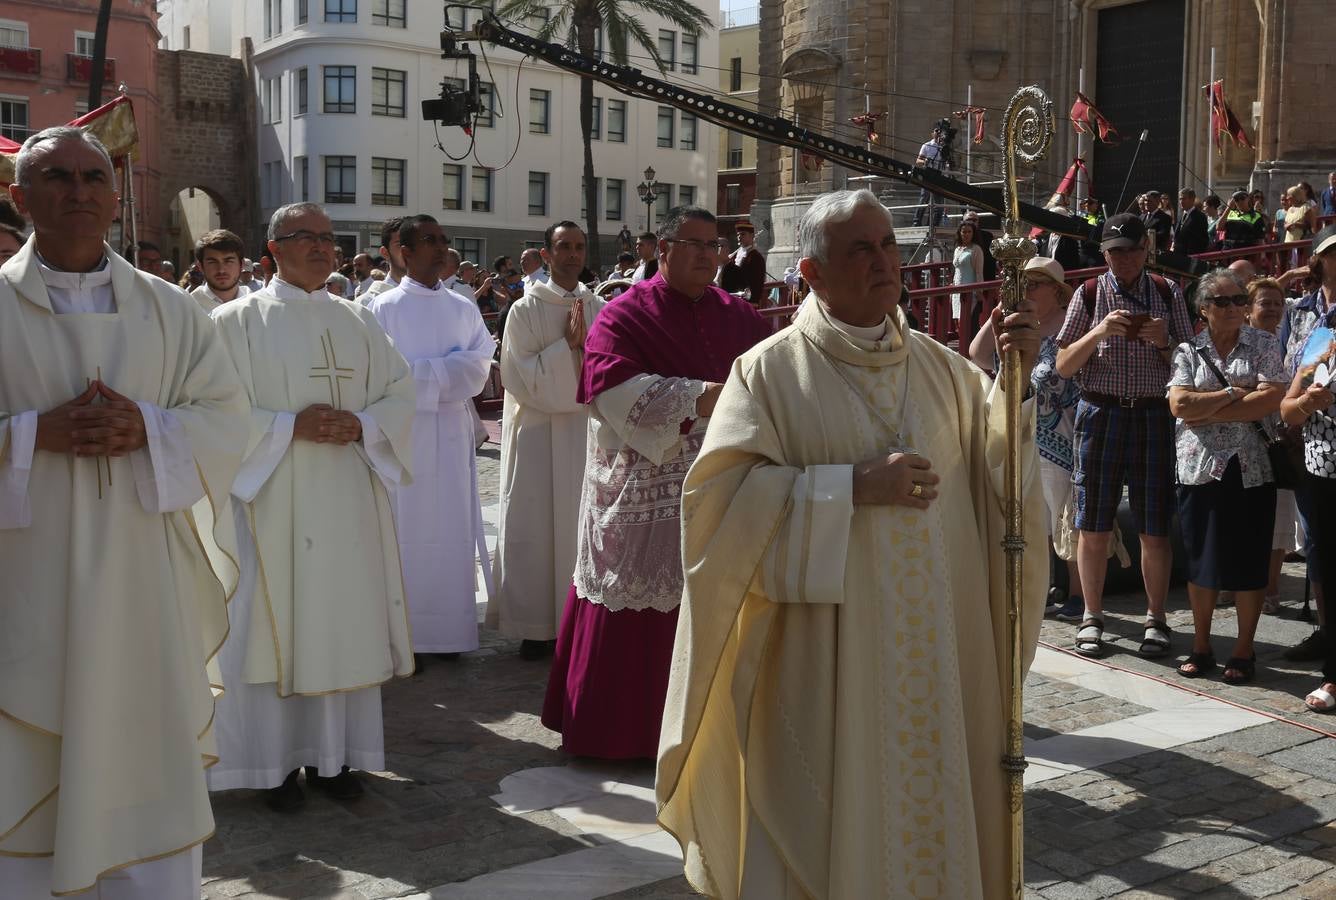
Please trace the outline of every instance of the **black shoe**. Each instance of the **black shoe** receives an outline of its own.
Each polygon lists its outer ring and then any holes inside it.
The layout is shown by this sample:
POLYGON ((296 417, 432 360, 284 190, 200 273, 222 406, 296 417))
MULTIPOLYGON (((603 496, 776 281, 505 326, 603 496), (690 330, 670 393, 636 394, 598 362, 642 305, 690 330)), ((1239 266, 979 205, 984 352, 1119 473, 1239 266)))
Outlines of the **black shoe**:
POLYGON ((1055 614, 1055 618, 1061 621, 1077 623, 1081 622, 1086 618, 1085 605, 1083 599, 1077 595, 1069 598, 1055 614))
POLYGON ((1291 661, 1312 661, 1324 659, 1326 653, 1325 638, 1321 630, 1314 630, 1311 634, 1295 646, 1287 650, 1282 654, 1284 659, 1291 661))
POLYGON ((1062 610, 1067 600, 1067 592, 1057 586, 1052 586, 1049 591, 1046 602, 1044 614, 1047 616, 1051 616, 1062 610))
POLYGON ((531 640, 521 640, 519 652, 520 658, 527 661, 534 661, 539 660, 545 657, 551 652, 554 642, 547 641, 531 640))
POLYGON ((279 787, 273 788, 266 791, 266 803, 272 810, 283 813, 294 812, 304 806, 306 798, 298 782, 299 770, 293 770, 279 787))
POLYGON ((342 767, 340 774, 332 777, 323 777, 318 775, 316 767, 306 766, 306 782, 313 787, 323 791, 333 798, 339 800, 350 800, 362 797, 364 789, 360 782, 347 766, 342 767))

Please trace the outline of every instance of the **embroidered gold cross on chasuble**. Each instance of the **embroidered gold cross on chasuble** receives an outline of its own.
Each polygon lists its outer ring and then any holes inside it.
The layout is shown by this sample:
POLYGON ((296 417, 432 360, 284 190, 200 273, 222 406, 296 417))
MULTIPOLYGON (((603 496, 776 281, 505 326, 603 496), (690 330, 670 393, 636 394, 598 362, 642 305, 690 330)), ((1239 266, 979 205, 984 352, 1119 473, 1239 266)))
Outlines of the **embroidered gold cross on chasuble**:
POLYGON ((324 365, 312 367, 310 378, 326 380, 330 395, 330 404, 337 409, 342 409, 341 384, 342 380, 352 380, 356 369, 339 366, 331 332, 327 328, 320 339, 324 365))

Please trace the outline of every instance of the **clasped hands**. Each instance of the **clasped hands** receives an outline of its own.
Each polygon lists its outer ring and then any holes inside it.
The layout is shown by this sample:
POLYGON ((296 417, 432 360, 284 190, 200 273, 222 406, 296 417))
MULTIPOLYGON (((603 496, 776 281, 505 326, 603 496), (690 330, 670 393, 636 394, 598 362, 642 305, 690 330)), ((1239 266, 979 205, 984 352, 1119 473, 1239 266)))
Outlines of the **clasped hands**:
POLYGON ((120 457, 147 446, 147 432, 141 411, 135 402, 115 391, 99 380, 93 380, 82 394, 65 403, 39 415, 34 446, 36 450, 85 457, 120 457), (95 405, 94 401, 100 397, 103 402, 95 405))
POLYGON ((328 443, 344 445, 360 440, 362 436, 362 424, 354 413, 334 408, 328 404, 313 404, 296 415, 293 431, 293 438, 319 443, 328 443))

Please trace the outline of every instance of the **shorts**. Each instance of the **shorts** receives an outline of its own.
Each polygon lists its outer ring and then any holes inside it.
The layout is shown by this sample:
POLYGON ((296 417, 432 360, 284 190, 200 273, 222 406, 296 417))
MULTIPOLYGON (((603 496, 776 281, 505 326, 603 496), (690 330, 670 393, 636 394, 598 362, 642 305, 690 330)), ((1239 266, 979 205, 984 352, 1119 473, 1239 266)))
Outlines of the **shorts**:
POLYGON ((1078 531, 1111 532, 1126 483, 1134 523, 1139 534, 1154 537, 1169 536, 1175 504, 1175 461, 1174 419, 1166 406, 1153 406, 1139 409, 1096 405, 1082 399, 1078 404, 1075 418, 1073 483, 1076 509, 1075 523, 1078 531))

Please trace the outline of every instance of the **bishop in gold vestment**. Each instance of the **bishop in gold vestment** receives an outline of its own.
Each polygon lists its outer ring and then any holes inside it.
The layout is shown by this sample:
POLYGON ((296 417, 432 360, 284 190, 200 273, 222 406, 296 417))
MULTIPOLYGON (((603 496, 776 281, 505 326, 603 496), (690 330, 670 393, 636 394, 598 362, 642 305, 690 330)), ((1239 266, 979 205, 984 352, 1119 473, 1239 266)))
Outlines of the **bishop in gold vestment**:
MULTIPOLYGON (((661 742, 657 787, 660 822, 682 842, 688 879, 712 897, 766 900, 924 898, 979 900, 1006 896, 1006 784, 1002 768, 1007 682, 1002 495, 1004 393, 964 358, 908 328, 898 307, 899 263, 888 215, 868 192, 841 192, 815 202, 807 233, 814 291, 791 326, 742 355, 734 365, 683 494, 683 557, 686 579, 661 742), (833 315, 848 308, 849 283, 860 283, 875 302, 854 325, 833 315)), ((1025 582, 1027 647, 1036 644, 1048 566, 1029 565, 1025 582)), ((1027 533, 1044 534, 1042 497, 1026 491, 1027 533)), ((1032 436, 1025 441, 1024 476, 1032 482, 1036 466, 1032 436)), ((1032 433, 1032 402, 1023 413, 1032 433)))

